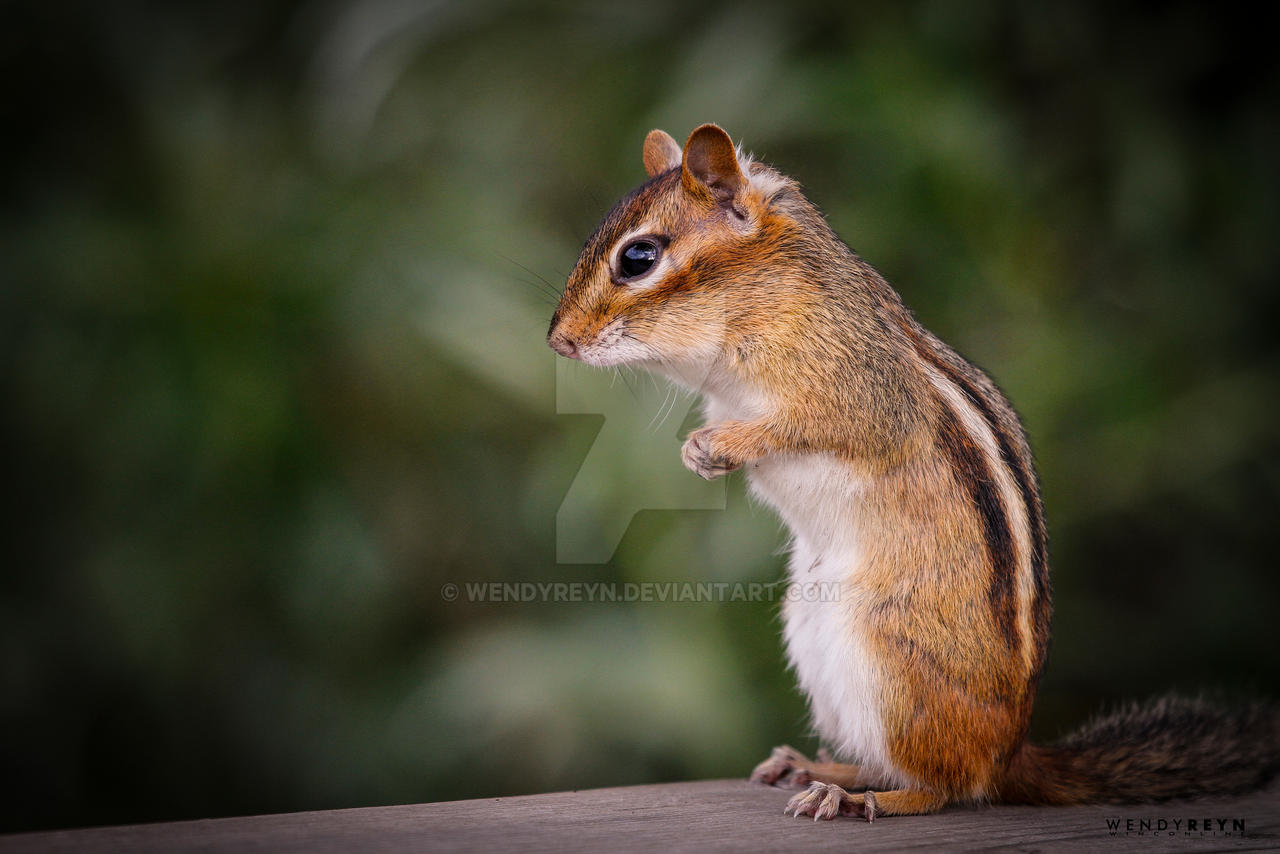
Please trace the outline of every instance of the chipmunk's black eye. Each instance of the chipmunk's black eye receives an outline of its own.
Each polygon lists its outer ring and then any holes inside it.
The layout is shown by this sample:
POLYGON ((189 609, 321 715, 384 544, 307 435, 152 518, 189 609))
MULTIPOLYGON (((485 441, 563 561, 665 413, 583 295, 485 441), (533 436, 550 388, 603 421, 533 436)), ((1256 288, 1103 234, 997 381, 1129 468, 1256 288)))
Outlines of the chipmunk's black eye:
POLYGON ((642 275, 649 271, 658 260, 660 253, 660 248, 656 243, 650 240, 643 239, 634 241, 624 248, 619 258, 619 270, 622 278, 631 279, 642 275))

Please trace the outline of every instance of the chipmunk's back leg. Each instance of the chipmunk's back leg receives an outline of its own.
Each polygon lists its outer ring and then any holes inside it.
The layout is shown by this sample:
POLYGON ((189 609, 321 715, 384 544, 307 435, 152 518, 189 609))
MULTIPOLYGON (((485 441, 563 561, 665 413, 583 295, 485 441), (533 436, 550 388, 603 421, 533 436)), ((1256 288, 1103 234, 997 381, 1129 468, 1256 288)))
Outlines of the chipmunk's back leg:
POLYGON ((813 782, 832 783, 845 789, 862 790, 878 782, 857 765, 835 762, 826 751, 819 751, 816 760, 811 760, 793 748, 783 745, 774 748, 769 758, 758 764, 750 776, 750 780, 771 785, 802 788, 813 782))
POLYGON ((849 793, 837 785, 814 781, 807 791, 795 795, 786 806, 783 813, 829 820, 839 815, 849 815, 863 818, 869 822, 882 815, 917 815, 933 813, 942 809, 949 800, 943 795, 932 791, 905 789, 877 793, 869 790, 861 793, 849 793))
POLYGON ((872 814, 868 815, 868 821, 878 815, 920 815, 933 813, 939 811, 947 804, 948 800, 945 796, 931 791, 905 789, 886 792, 865 792, 867 802, 873 805, 872 814))

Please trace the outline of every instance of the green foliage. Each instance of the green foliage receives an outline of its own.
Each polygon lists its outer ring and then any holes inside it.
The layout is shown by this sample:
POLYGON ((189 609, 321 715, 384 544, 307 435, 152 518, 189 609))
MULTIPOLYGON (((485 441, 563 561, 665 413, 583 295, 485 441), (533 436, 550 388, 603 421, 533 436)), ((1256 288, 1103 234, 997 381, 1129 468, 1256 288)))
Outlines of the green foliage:
MULTIPOLYGON (((925 323, 993 374, 1025 416, 1040 463, 1053 539, 1058 628, 1034 731, 1052 738, 1104 700, 1220 684, 1276 693, 1274 529, 1280 485, 1276 425, 1280 82, 1262 31, 1224 8, 1188 3, 1143 12, 1069 3, 786 4, 365 3, 116 4, 12 7, 4 50, 6 195, 0 206, 0 326, 12 531, 0 596, 0 757, 25 790, 4 804, 0 830, 478 796, 743 773, 776 742, 806 742, 803 705, 784 669, 773 603, 481 603, 444 600, 442 585, 475 582, 777 581, 781 528, 731 478, 724 511, 642 511, 605 566, 556 563, 556 515, 601 424, 598 415, 557 415, 555 358, 543 342, 556 291, 599 215, 641 177, 640 140, 655 125, 681 137, 701 121, 717 121, 759 156, 800 179, 846 240, 894 281, 925 323)), ((645 462, 620 457, 601 501, 626 498, 645 462)))

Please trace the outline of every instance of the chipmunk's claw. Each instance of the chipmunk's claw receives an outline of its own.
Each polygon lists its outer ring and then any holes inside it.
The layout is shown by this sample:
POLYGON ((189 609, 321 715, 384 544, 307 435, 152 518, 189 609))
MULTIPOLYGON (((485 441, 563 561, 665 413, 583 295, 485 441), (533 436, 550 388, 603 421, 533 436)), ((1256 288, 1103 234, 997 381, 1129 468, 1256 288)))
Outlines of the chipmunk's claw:
POLYGON ((685 466, 704 479, 711 480, 741 468, 741 464, 733 462, 715 452, 713 445, 713 435, 717 428, 713 427, 704 427, 691 434, 682 447, 682 460, 685 466))
POLYGON ((868 822, 874 818, 875 800, 871 793, 851 795, 838 785, 813 781, 806 791, 794 796, 784 809, 784 815, 805 816, 812 816, 814 820, 830 820, 839 815, 856 815, 867 817, 868 822), (870 809, 866 808, 869 799, 870 809))
POLYGON ((750 781, 773 785, 803 788, 813 781, 808 767, 809 761, 804 755, 787 745, 782 745, 774 748, 770 756, 756 766, 749 777, 750 781))

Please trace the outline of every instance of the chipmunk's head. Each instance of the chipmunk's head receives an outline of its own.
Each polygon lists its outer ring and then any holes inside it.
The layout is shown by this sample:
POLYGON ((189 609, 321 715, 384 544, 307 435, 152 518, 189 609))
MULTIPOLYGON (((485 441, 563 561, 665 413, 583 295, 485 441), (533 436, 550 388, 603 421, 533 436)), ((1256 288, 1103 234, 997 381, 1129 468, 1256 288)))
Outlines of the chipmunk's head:
POLYGON ((586 243, 551 322, 547 343, 559 354, 598 366, 644 363, 655 365, 705 365, 725 351, 727 330, 741 330, 752 314, 767 310, 767 300, 752 295, 769 276, 767 267, 784 249, 793 220, 782 212, 787 196, 798 196, 794 183, 768 167, 741 156, 724 130, 707 123, 693 131, 683 149, 665 131, 653 130, 644 141, 643 162, 650 179, 618 203, 586 243))

